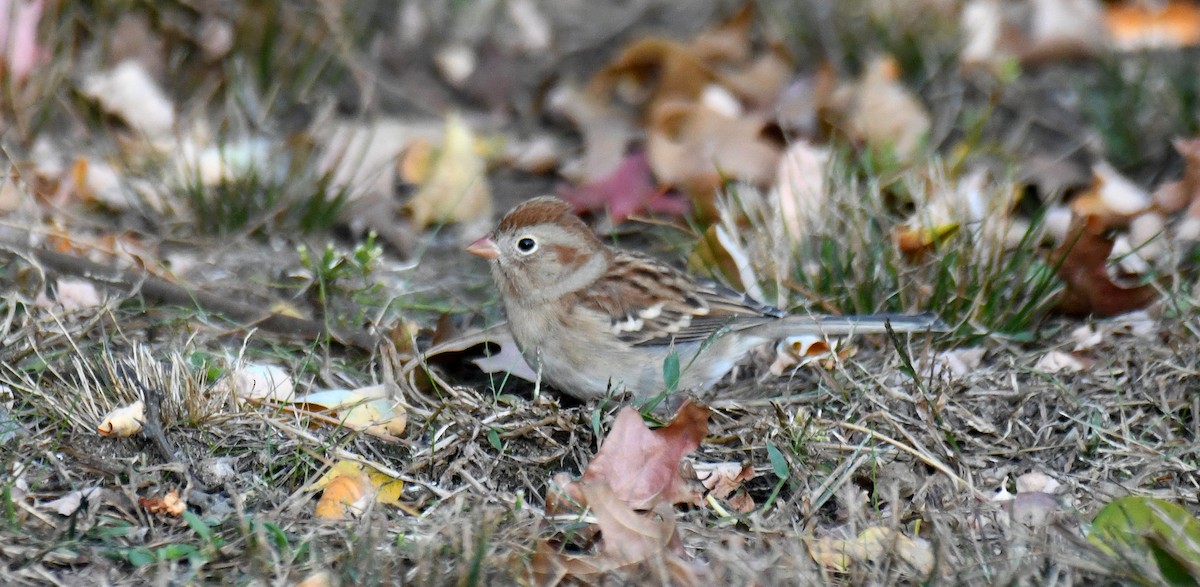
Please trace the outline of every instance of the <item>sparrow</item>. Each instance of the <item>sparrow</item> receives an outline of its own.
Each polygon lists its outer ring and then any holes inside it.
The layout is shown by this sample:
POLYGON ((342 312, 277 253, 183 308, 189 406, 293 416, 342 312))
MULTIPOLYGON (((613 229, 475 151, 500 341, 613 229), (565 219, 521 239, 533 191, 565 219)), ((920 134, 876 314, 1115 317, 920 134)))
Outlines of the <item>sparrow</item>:
POLYGON ((766 343, 794 335, 844 335, 863 333, 902 332, 941 331, 944 325, 933 315, 884 314, 849 316, 791 315, 717 283, 699 279, 647 255, 607 245, 561 199, 545 196, 522 202, 506 214, 491 233, 469 244, 468 252, 487 259, 507 315, 509 328, 526 361, 546 382, 566 394, 585 401, 627 391, 637 398, 650 398, 664 392, 664 360, 676 352, 681 368, 677 389, 700 393, 711 388, 753 349, 766 343))

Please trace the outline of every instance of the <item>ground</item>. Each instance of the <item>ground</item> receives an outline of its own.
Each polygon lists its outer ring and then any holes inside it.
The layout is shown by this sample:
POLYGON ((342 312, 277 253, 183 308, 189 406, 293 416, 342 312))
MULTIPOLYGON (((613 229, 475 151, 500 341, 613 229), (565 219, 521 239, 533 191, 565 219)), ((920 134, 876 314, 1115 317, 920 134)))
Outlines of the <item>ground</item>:
MULTIPOLYGON (((548 105, 554 86, 584 82, 641 37, 691 39, 741 8, 733 2, 517 2, 300 3, 290 7, 181 2, 158 6, 17 0, 0 9, 38 7, 35 70, 21 74, 15 48, 5 53, 0 142, 11 168, 0 198, 0 532, 0 584, 533 584, 549 580, 540 548, 562 548, 557 560, 616 561, 591 528, 597 517, 547 515, 547 496, 555 474, 583 475, 628 397, 580 403, 553 389, 475 367, 483 342, 432 352, 504 319, 486 264, 463 250, 515 203, 571 185, 565 163, 595 138, 548 105), (415 223, 410 206, 434 171, 409 172, 414 139, 386 160, 388 181, 370 197, 353 196, 324 160, 339 128, 357 124, 383 136, 381 120, 397 122, 405 136, 441 136, 446 111, 460 111, 486 160, 487 212, 415 223), (237 377, 265 365, 277 366, 298 394, 377 387, 408 424, 385 433, 353 427, 315 402, 288 403, 251 395, 237 377), (89 77, 128 59, 140 63, 170 99, 175 121, 165 133, 87 91, 89 77), (399 496, 332 521, 316 514, 323 474, 345 460, 404 482, 399 496), (141 434, 100 437, 106 413, 139 400, 146 405, 141 434), (562 150, 545 170, 494 153, 543 137, 562 150), (437 50, 453 44, 479 61, 457 84, 437 50), (530 9, 556 39, 543 50, 523 46, 541 29, 520 19, 530 9), (208 152, 181 183, 174 166, 193 164, 186 149, 208 152)), ((1156 554, 1174 553, 1176 569, 1135 549, 1114 554, 1088 541, 1089 523, 1106 504, 1127 496, 1162 498, 1194 518, 1200 510, 1200 381, 1194 241, 1172 240, 1170 259, 1103 285, 1119 306, 1139 287, 1154 297, 1117 312, 1071 311, 1062 299, 1097 291, 1093 277, 1072 282, 1070 247, 1041 235, 1059 201, 1100 190, 1091 165, 1106 160, 1146 193, 1193 171, 1170 141, 1200 132, 1195 48, 1004 58, 996 72, 959 67, 959 6, 928 0, 923 13, 866 1, 757 4, 753 30, 776 32, 808 84, 825 62, 838 80, 855 80, 885 50, 929 123, 912 153, 873 150, 871 131, 835 96, 814 130, 785 129, 781 118, 754 133, 831 146, 828 194, 805 237, 778 249, 772 214, 749 203, 751 188, 721 176, 719 195, 696 198, 683 181, 674 187, 695 205, 682 217, 646 206, 623 224, 594 209, 586 218, 611 241, 744 287, 752 274, 770 302, 827 312, 936 311, 949 332, 862 336, 771 373, 781 351, 772 346, 755 353, 702 401, 712 410, 706 434, 682 468, 732 462, 754 471, 732 494, 641 513, 672 538, 607 573, 566 572, 566 584, 1154 584, 1200 577, 1194 526, 1147 534, 1156 554), (984 193, 1021 194, 999 214, 1037 235, 1001 247, 980 218, 903 251, 896 237, 934 194, 959 190, 974 165, 992 174, 984 193), (1025 490, 1017 479, 1031 473, 1049 477, 1059 488, 1025 490), (892 538, 868 544, 860 537, 882 529, 892 538)), ((1092 243, 1133 230, 1106 224, 1092 243)))

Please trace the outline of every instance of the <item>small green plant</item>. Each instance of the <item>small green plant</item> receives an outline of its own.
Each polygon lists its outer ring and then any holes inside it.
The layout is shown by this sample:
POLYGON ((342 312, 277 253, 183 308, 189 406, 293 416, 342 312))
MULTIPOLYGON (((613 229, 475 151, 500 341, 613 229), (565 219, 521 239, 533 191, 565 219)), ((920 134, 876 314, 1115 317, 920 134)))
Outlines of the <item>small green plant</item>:
POLYGON ((297 248, 301 265, 309 273, 305 288, 312 288, 314 300, 324 311, 327 323, 333 326, 358 326, 366 319, 368 310, 382 305, 383 285, 373 279, 373 270, 383 253, 374 233, 370 233, 366 240, 356 245, 348 254, 340 252, 331 244, 327 244, 318 258, 307 246, 302 244, 297 248))

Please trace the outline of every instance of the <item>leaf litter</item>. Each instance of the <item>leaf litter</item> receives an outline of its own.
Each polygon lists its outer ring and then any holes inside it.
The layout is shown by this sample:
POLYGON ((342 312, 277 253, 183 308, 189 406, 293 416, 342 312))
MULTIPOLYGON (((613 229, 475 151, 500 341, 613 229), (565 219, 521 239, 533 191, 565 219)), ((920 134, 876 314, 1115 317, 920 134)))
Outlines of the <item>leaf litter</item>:
MULTIPOLYGON (((555 87, 544 104, 566 118, 531 133, 503 119, 540 108, 514 84, 478 85, 510 59, 554 50, 567 17, 549 6, 511 1, 497 19, 475 6, 473 22, 519 22, 521 37, 500 45, 483 24, 464 28, 428 57, 432 78, 397 92, 352 63, 345 79, 366 109, 438 94, 437 83, 506 107, 475 114, 315 121, 286 138, 234 116, 214 136, 155 61, 83 62, 68 84, 109 119, 73 118, 113 132, 113 144, 4 144, 17 158, 0 194, 6 264, 0 320, 0 416, 17 418, 7 473, 6 577, 19 582, 121 580, 145 569, 190 581, 349 581, 365 572, 414 582, 631 581, 673 584, 835 582, 1030 582, 1053 572, 1117 582, 1189 576, 1195 546, 1179 539, 1195 522, 1195 348, 1188 241, 1195 241, 1192 137, 1168 136, 1180 159, 1157 172, 1105 163, 1105 152, 1091 148, 1093 177, 1062 194, 1048 193, 982 156, 1008 148, 943 134, 938 80, 895 46, 821 65, 747 9, 673 33, 623 34, 642 14, 612 23, 614 39, 585 69, 589 83, 555 87), (1015 333, 994 328, 980 302, 965 312, 953 342, 904 341, 893 350, 874 339, 790 340, 756 354, 705 408, 688 402, 674 422, 653 430, 620 400, 579 406, 542 387, 502 327, 479 331, 487 295, 483 267, 465 265, 453 245, 510 203, 557 185, 580 208, 619 223, 649 216, 708 248, 691 262, 770 303, 845 312, 835 295, 795 279, 835 270, 831 257, 814 264, 810 246, 849 217, 858 231, 836 234, 844 252, 874 234, 877 256, 849 268, 920 276, 966 243, 983 243, 963 265, 982 266, 1034 242, 1036 261, 1059 280, 1046 307, 1087 319, 1044 314, 1015 333), (383 270, 367 248, 331 247, 326 257, 293 254, 306 229, 285 223, 280 199, 224 237, 206 240, 186 223, 241 193, 268 191, 292 175, 302 184, 331 186, 349 202, 337 221, 354 231, 388 229, 397 260, 383 270), (183 311, 150 303, 151 276, 180 287, 201 283, 233 299, 252 289, 282 316, 317 316, 315 342, 303 343, 266 320, 224 316, 200 296, 183 311), (1153 555, 1117 557, 1087 545, 1077 520, 1131 495, 1142 500, 1130 548, 1153 555), (31 252, 44 249, 120 266, 146 278, 113 280, 90 268, 81 294, 31 252), (96 439, 96 427, 111 411, 142 403, 143 434, 96 439), (362 356, 327 341, 344 328, 374 330, 362 356), (1061 230, 1039 232, 1029 209, 1051 209, 1063 197, 1061 230), (980 487, 1005 487, 1013 476, 1017 492, 1009 507, 982 500, 980 487), (189 205, 176 190, 179 168, 204 192, 189 205), (1029 487, 1028 471, 1054 471, 1058 487, 1029 487), (265 252, 258 260, 236 258, 247 240, 265 252), (144 111, 123 101, 131 94, 155 97, 144 111), (341 295, 370 311, 339 314, 341 295), (252 543, 263 556, 238 554, 227 545, 252 543), (286 278, 304 274, 309 287, 286 289, 286 278), (54 537, 86 529, 67 549, 54 537), (810 105, 786 103, 799 87, 810 105), (265 184, 221 191, 250 178, 265 184)), ((975 56, 1002 78, 1014 59, 1034 78, 1039 64, 1107 50, 1095 27, 1114 27, 1116 9, 1081 1, 1053 7, 1031 1, 996 17, 1005 35, 975 56), (1006 46, 1013 23, 1030 43, 1006 46), (1081 16, 1065 29, 1054 9, 1081 16)), ((56 81, 29 68, 30 58, 53 59, 39 39, 40 2, 18 2, 1 78, 26 92, 56 81)), ((185 16, 166 8, 152 23, 199 16, 214 37, 166 36, 205 60, 244 50, 239 20, 202 6, 185 16)), ((936 289, 931 280, 897 291, 861 290, 911 310, 936 289)), ((945 29, 960 35, 998 3, 973 2, 945 29)), ((366 54, 349 44, 330 63, 388 55, 397 40, 381 38, 366 54)), ((395 20, 418 32, 439 14, 410 11, 395 20)), ((613 236, 638 247, 647 234, 624 223, 613 236)), ((325 17, 310 23, 322 38, 348 23, 325 17)))

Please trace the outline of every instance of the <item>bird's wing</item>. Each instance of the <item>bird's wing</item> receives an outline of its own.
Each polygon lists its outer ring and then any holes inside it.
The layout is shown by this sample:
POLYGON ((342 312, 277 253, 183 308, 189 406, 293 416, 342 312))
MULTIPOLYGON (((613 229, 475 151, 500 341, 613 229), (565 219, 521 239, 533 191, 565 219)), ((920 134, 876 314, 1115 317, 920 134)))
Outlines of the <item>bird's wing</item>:
POLYGON ((724 286, 699 280, 647 256, 622 251, 615 254, 609 269, 602 277, 569 301, 608 320, 612 333, 621 340, 635 346, 704 341, 726 327, 738 329, 776 319, 783 315, 782 311, 758 303, 744 295, 724 286))

